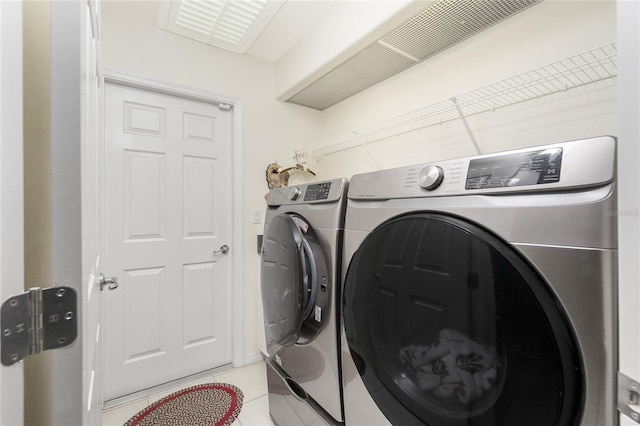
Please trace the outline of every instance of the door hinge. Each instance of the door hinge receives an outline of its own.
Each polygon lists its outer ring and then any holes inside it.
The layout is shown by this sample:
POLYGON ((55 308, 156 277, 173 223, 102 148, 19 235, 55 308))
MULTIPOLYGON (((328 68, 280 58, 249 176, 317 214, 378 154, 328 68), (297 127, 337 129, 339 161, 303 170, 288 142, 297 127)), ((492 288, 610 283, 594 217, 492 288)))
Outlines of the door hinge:
POLYGON ((3 365, 8 366, 14 364, 30 355, 35 354, 51 349, 56 349, 70 344, 77 338, 77 302, 75 289, 63 286, 43 289, 38 287, 31 289, 27 292, 12 297, 5 301, 0 309, 0 325, 1 361, 3 365))
POLYGON ((635 422, 640 424, 640 382, 634 380, 620 372, 618 372, 617 400, 617 410, 634 420, 635 422))

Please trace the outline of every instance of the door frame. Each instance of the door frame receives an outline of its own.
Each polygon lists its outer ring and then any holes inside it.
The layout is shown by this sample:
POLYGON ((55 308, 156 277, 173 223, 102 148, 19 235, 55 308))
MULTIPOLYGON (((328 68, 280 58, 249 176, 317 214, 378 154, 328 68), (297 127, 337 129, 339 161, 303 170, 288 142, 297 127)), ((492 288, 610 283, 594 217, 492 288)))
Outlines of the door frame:
MULTIPOLYGON (((22 1, 0 2, 0 187, 0 304, 12 296, 24 292, 24 250, 23 171, 23 45, 22 41, 23 21, 22 1)), ((8 367, 0 365, 0 424, 23 424, 24 363, 20 362, 8 367)))
MULTIPOLYGON (((231 105, 233 110, 231 149, 231 173, 232 183, 231 188, 232 210, 238 212, 243 212, 243 103, 240 99, 198 89, 174 85, 109 69, 101 69, 105 84, 109 83, 123 85, 163 94, 185 98, 216 105, 222 103, 231 105)), ((232 289, 232 355, 234 368, 244 366, 244 286, 243 255, 244 251, 242 219, 236 219, 237 215, 232 215, 232 236, 233 246, 229 253, 231 257, 231 268, 230 272, 232 289)))

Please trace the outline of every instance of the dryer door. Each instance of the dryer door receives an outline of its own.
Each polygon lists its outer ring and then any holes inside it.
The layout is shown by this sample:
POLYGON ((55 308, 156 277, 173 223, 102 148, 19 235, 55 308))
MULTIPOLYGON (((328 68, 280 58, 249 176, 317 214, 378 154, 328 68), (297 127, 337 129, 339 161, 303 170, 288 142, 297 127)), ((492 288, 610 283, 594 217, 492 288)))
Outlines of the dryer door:
POLYGON ((273 345, 288 346, 307 342, 317 335, 322 325, 322 316, 317 312, 322 312, 326 309, 327 298, 325 294, 327 275, 327 267, 323 251, 312 228, 302 217, 292 214, 281 214, 272 219, 264 233, 261 268, 261 283, 266 337, 269 354, 272 354, 273 345))
POLYGON ((378 227, 365 240, 353 257, 346 277, 344 293, 344 321, 349 349, 368 392, 392 424, 425 424, 434 426, 491 425, 547 426, 575 424, 583 398, 583 368, 575 337, 564 312, 547 284, 530 264, 509 245, 481 227, 462 219, 437 213, 421 212, 395 218, 378 227))

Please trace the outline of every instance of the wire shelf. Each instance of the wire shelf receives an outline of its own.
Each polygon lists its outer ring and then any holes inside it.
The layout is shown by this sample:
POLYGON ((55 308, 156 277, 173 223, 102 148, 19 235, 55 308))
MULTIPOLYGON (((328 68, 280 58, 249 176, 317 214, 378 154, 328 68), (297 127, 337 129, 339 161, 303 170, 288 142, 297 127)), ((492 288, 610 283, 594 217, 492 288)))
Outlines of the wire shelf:
POLYGON ((617 76, 617 45, 615 41, 561 60, 453 97, 372 125, 367 126, 326 139, 313 146, 294 150, 296 156, 310 157, 312 155, 324 156, 353 148, 415 130, 461 118, 460 110, 466 117, 494 110, 600 81, 606 80, 617 76))

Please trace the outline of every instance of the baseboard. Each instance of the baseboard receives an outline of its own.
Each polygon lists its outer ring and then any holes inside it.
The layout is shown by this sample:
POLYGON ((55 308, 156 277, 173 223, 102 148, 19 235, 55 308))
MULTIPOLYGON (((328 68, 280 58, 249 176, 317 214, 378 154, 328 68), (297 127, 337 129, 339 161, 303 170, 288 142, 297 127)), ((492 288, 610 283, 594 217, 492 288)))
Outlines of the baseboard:
POLYGON ((260 351, 256 351, 258 352, 249 353, 245 353, 244 358, 244 365, 248 365, 256 362, 261 361, 265 358, 264 357, 260 351))

